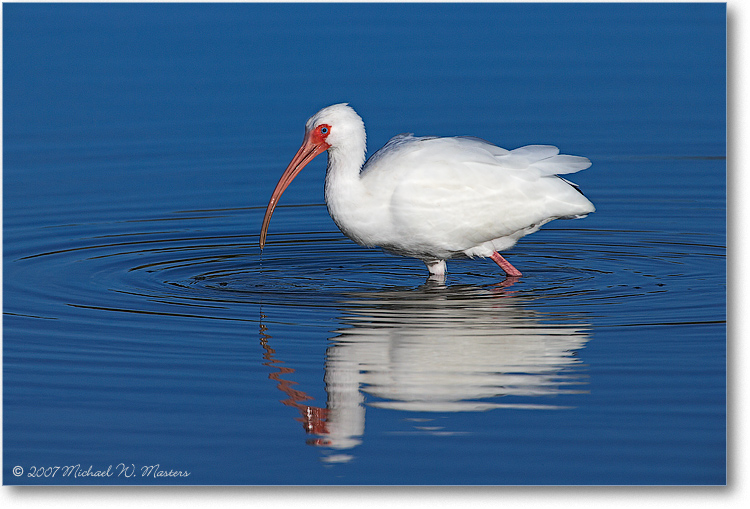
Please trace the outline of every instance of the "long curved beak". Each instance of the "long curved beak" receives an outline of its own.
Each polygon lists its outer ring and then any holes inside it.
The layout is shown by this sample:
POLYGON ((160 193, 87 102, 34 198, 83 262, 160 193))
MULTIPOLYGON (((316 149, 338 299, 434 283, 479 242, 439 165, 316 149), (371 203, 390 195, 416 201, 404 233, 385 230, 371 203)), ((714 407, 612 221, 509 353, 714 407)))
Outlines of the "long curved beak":
POLYGON ((318 155, 328 149, 329 145, 325 141, 316 143, 312 140, 309 132, 307 132, 302 145, 282 175, 272 194, 267 207, 263 221, 260 236, 260 247, 262 251, 265 244, 268 228, 272 215, 280 197, 293 180, 308 163, 318 155))

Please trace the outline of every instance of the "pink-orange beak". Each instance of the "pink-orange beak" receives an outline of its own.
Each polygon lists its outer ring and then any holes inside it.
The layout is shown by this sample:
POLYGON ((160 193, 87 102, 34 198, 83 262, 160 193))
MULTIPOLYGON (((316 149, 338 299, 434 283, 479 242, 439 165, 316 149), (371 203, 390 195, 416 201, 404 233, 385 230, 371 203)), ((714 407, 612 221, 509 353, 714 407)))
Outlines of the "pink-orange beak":
POLYGON ((331 146, 313 132, 306 132, 303 143, 282 175, 272 194, 267 207, 263 221, 260 236, 260 248, 263 249, 266 239, 268 227, 275 208, 281 196, 286 189, 306 165, 318 155, 328 149, 331 146))

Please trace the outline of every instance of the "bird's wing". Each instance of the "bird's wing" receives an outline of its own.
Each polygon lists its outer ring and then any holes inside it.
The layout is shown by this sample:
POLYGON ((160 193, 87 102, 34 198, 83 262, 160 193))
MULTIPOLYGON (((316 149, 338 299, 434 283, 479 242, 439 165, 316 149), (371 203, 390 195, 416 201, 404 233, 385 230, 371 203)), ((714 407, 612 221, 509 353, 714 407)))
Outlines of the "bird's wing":
POLYGON ((559 217, 582 215, 593 210, 591 203, 573 187, 555 175, 559 173, 571 173, 590 166, 588 159, 582 157, 559 155, 557 147, 534 145, 509 151, 475 138, 418 138, 403 136, 392 139, 379 156, 370 159, 362 180, 373 180, 371 189, 389 189, 390 195, 385 201, 389 206, 394 230, 401 236, 410 237, 427 252, 431 249, 462 251, 487 241, 513 235, 520 231, 559 217))
POLYGON ((375 167, 382 167, 407 158, 416 159, 422 164, 433 162, 473 162, 493 164, 506 169, 527 170, 532 176, 569 174, 588 168, 592 163, 585 157, 559 154, 559 148, 548 145, 529 145, 509 151, 476 137, 415 137, 410 133, 396 135, 390 140, 368 160, 364 167, 363 172, 375 167))
POLYGON ((414 137, 412 133, 403 133, 393 137, 381 148, 368 158, 362 169, 363 175, 373 168, 380 167, 386 167, 395 160, 412 150, 415 145, 426 139, 435 139, 431 137, 414 137))

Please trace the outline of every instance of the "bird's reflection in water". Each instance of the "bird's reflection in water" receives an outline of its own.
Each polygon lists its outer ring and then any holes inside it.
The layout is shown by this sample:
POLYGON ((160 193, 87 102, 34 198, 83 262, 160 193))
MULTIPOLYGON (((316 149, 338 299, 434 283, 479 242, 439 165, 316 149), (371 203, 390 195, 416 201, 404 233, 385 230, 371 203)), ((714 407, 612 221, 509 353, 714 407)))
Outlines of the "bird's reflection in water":
MULTIPOLYGON (((584 392, 585 377, 577 353, 588 342, 587 324, 565 320, 523 306, 531 298, 519 296, 509 289, 513 281, 508 280, 494 287, 448 286, 431 282, 417 289, 397 289, 348 295, 340 304, 342 325, 327 350, 325 365, 326 409, 308 406, 304 402, 310 398, 282 376, 294 372, 274 357, 265 328, 261 324, 261 342, 265 350, 266 365, 278 369, 269 376, 278 382, 278 388, 289 396, 283 403, 299 409, 306 431, 317 436, 308 442, 338 450, 350 449, 361 443, 365 427, 365 400, 368 406, 416 412, 442 412, 481 411, 500 408, 533 409, 557 409, 562 407, 550 404, 548 396, 584 392), (504 395, 513 401, 498 402, 504 395)), ((351 455, 329 455, 329 461, 346 461, 351 455)))

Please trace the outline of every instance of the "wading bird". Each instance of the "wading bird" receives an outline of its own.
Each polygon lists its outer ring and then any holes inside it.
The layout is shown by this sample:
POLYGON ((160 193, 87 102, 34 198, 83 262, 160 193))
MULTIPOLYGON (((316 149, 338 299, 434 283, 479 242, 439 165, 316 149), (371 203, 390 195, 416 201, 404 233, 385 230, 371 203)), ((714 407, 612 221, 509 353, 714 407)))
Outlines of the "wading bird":
POLYGON ((416 137, 411 134, 396 135, 365 162, 366 136, 363 120, 345 103, 325 107, 307 120, 303 143, 276 185, 267 207, 260 235, 260 248, 264 247, 270 219, 281 195, 303 168, 320 153, 328 151, 328 163, 325 181, 325 200, 331 217, 344 234, 358 244, 369 247, 377 246, 394 254, 418 258, 426 264, 432 278, 444 278, 446 271, 446 260, 457 256, 490 257, 511 278, 522 274, 498 253, 515 245, 521 237, 535 232, 544 224, 555 219, 581 218, 594 211, 595 207, 575 185, 557 176, 581 171, 592 164, 586 157, 559 154, 558 147, 542 145, 529 145, 509 151, 478 138, 468 137, 416 137))

